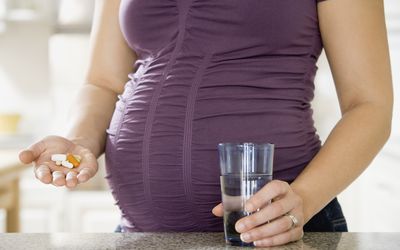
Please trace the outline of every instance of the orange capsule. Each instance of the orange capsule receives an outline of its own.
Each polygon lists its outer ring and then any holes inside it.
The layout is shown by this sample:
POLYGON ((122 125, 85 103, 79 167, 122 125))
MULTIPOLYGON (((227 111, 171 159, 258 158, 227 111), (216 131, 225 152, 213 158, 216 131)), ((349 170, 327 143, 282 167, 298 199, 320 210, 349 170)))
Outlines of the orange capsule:
POLYGON ((69 161, 74 167, 78 167, 80 164, 80 162, 74 157, 75 156, 71 154, 67 154, 67 161, 69 161))
POLYGON ((81 157, 78 155, 73 155, 78 162, 80 163, 81 161, 81 157))

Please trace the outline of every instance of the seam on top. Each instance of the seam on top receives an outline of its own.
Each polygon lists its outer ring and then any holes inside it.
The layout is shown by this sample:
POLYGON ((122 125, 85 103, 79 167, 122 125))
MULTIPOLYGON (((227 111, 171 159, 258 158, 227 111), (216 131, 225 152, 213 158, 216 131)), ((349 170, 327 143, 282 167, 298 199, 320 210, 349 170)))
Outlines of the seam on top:
MULTIPOLYGON (((151 191, 149 180, 150 175, 149 171, 150 167, 149 158, 150 146, 150 142, 156 108, 158 104, 158 100, 170 69, 176 60, 177 55, 183 43, 184 38, 187 15, 191 2, 190 3, 181 7, 183 13, 179 19, 179 27, 177 39, 176 43, 166 67, 165 68, 161 79, 157 86, 150 103, 149 111, 146 120, 145 125, 145 129, 143 138, 142 155, 143 180, 144 184, 144 192, 146 200, 150 203, 151 207, 156 207, 152 200, 151 191)), ((162 227, 162 221, 152 209, 151 212, 156 219, 157 217, 157 223, 162 227)), ((178 9, 181 2, 177 1, 178 9)))
POLYGON ((199 87, 202 81, 205 68, 211 57, 211 53, 207 52, 207 53, 203 58, 200 66, 196 73, 191 86, 188 98, 186 107, 185 122, 184 132, 183 149, 183 171, 184 189, 186 197, 190 204, 192 213, 195 219, 194 221, 199 222, 198 218, 197 209, 195 205, 194 206, 192 187, 192 157, 191 153, 192 149, 192 139, 193 133, 192 134, 194 110, 196 99, 199 87))

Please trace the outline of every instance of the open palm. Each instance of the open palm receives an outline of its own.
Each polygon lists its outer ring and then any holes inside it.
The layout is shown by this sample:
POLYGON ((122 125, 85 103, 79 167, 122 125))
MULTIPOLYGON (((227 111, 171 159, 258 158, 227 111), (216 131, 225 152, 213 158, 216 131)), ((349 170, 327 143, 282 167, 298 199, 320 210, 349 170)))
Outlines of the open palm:
POLYGON ((98 167, 96 158, 90 150, 63 137, 57 136, 48 136, 31 146, 27 149, 20 152, 19 157, 22 163, 28 164, 33 162, 35 175, 41 182, 48 184, 52 183, 56 186, 61 186, 74 187, 79 183, 85 182, 96 174, 98 167), (56 165, 51 159, 51 154, 66 154, 71 153, 75 155, 78 155, 82 158, 79 167, 71 169, 56 165))

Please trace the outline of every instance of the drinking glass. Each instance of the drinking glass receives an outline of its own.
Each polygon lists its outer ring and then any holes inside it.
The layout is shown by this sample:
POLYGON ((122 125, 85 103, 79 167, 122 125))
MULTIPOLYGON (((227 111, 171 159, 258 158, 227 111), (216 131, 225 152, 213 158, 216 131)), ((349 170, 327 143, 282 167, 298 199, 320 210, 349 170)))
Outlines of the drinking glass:
POLYGON ((219 157, 220 163, 221 175, 220 179, 221 185, 222 200, 224 212, 224 230, 226 242, 231 245, 246 246, 252 246, 252 243, 241 242, 240 235, 235 229, 235 224, 239 219, 249 215, 245 210, 245 204, 247 200, 269 182, 272 180, 273 166, 274 144, 268 143, 260 144, 245 142, 247 143, 222 143, 218 144, 219 157))

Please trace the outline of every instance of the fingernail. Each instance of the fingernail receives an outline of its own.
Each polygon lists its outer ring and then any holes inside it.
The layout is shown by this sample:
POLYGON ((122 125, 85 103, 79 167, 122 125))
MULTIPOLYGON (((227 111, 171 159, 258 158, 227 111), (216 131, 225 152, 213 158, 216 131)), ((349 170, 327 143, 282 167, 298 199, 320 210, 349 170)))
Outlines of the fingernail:
POLYGON ((63 173, 61 172, 56 172, 58 171, 52 173, 53 178, 60 178, 58 177, 63 176, 63 173))
POLYGON ((245 227, 246 226, 242 223, 238 223, 236 226, 236 230, 239 232, 244 231, 245 227))
POLYGON ((244 233, 240 235, 241 240, 246 242, 250 241, 250 235, 248 233, 244 233))

